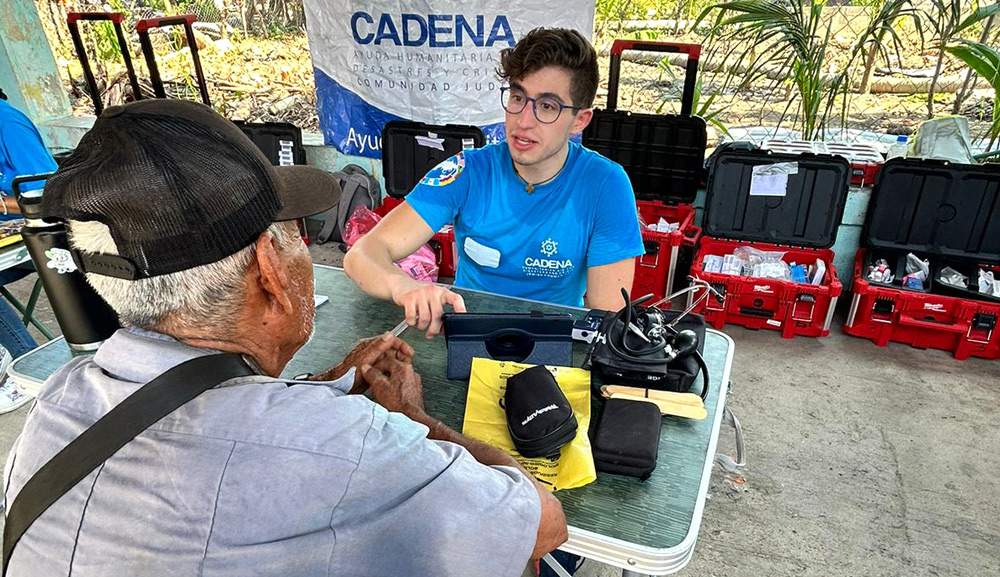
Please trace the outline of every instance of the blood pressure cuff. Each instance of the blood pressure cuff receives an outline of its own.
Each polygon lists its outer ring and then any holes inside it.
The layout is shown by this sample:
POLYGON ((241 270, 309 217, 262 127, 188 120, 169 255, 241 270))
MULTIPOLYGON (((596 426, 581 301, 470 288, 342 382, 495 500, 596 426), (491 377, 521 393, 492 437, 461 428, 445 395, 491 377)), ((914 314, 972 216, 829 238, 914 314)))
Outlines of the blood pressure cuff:
POLYGON ((649 402, 620 399, 610 399, 605 404, 593 443, 593 454, 597 471, 633 476, 644 480, 650 476, 656 466, 660 435, 661 414, 658 406, 649 402))
MULTIPOLYGON (((604 372, 596 370, 606 382, 610 381, 619 384, 626 384, 646 388, 676 392, 689 392, 699 372, 699 366, 693 355, 682 355, 667 365, 665 378, 654 381, 648 379, 643 375, 631 379, 624 375, 640 373, 642 368, 614 354, 605 342, 598 340, 593 344, 584 368, 589 369, 595 365, 606 367, 604 372)), ((686 314, 674 327, 676 331, 692 330, 698 338, 697 351, 703 354, 706 330, 705 318, 696 314, 686 314)), ((604 318, 600 329, 601 333, 620 340, 622 332, 625 328, 621 320, 610 314, 604 318)), ((679 311, 666 310, 661 313, 670 321, 679 315, 679 311)), ((662 370, 662 364, 657 369, 662 370)))
POLYGON ((509 434, 514 445, 522 456, 529 458, 541 457, 558 458, 561 448, 575 438, 578 426, 572 407, 551 373, 545 366, 539 365, 523 371, 508 378, 504 398, 504 406, 509 434))

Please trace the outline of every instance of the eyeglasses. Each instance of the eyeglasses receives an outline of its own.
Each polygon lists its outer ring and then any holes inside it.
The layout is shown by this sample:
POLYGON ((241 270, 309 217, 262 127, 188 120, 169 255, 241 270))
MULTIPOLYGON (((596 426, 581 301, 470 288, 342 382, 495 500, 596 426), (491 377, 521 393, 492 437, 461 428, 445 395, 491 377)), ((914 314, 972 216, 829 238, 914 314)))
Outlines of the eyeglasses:
POLYGON ((535 117, 540 123, 549 124, 556 122, 564 109, 580 110, 584 107, 568 106, 551 97, 530 98, 522 90, 511 87, 501 87, 501 104, 506 111, 511 114, 519 114, 524 110, 528 103, 532 102, 532 110, 535 117))

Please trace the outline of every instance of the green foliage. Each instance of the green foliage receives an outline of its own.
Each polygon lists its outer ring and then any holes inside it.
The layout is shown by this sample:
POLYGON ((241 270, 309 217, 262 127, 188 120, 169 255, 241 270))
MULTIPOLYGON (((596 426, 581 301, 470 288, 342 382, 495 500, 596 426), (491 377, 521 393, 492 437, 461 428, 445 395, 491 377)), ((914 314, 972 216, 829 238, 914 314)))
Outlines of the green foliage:
POLYGON ((735 47, 723 57, 736 63, 729 73, 743 76, 737 88, 743 88, 758 80, 772 78, 775 87, 789 79, 796 92, 786 108, 786 113, 794 105, 804 140, 822 138, 827 129, 839 96, 841 105, 841 124, 845 123, 852 74, 859 56, 871 50, 884 50, 884 38, 899 42, 893 24, 908 8, 910 0, 889 0, 885 2, 856 40, 844 62, 837 64, 829 59, 832 19, 823 19, 826 0, 789 0, 785 2, 773 2, 769 0, 733 0, 713 5, 701 13, 699 21, 707 20, 715 13, 708 41, 724 39, 735 47))
POLYGON ((962 41, 956 45, 945 47, 946 51, 960 59, 987 81, 994 90, 993 113, 992 123, 987 135, 990 139, 990 148, 1000 136, 1000 51, 993 47, 977 42, 962 41))
MULTIPOLYGON (((719 117, 729 106, 724 106, 720 108, 713 109, 713 105, 719 92, 712 93, 708 98, 703 100, 703 83, 704 75, 697 75, 695 82, 695 88, 693 97, 692 114, 701 117, 708 123, 716 127, 719 131, 728 136, 729 132, 719 117)), ((668 57, 664 57, 657 64, 657 68, 668 76, 673 82, 680 79, 674 71, 668 57)), ((665 98, 659 104, 656 110, 657 114, 662 114, 670 98, 665 98)))
POLYGON ((116 60, 121 58, 121 52, 113 25, 109 22, 97 22, 92 25, 91 31, 93 46, 95 50, 95 56, 99 62, 106 62, 112 60, 116 60))
POLYGON ((934 101, 936 85, 942 69, 945 54, 950 53, 952 48, 963 42, 962 35, 972 34, 982 30, 984 22, 989 21, 1000 12, 1000 1, 990 5, 973 4, 975 8, 965 4, 965 0, 931 0, 923 12, 923 17, 933 35, 932 43, 938 51, 937 63, 927 96, 927 118, 934 116, 934 101))

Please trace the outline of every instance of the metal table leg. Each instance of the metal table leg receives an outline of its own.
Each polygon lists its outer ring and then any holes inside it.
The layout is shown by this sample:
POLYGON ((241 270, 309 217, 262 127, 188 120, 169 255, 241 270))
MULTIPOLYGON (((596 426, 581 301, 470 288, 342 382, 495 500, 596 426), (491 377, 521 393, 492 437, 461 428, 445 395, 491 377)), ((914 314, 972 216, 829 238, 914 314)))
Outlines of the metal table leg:
POLYGON ((0 294, 23 316, 22 321, 27 327, 28 323, 34 326, 50 341, 54 338, 52 333, 32 315, 42 288, 40 278, 34 284, 27 306, 22 305, 9 291, 6 287, 0 285, 0 294))

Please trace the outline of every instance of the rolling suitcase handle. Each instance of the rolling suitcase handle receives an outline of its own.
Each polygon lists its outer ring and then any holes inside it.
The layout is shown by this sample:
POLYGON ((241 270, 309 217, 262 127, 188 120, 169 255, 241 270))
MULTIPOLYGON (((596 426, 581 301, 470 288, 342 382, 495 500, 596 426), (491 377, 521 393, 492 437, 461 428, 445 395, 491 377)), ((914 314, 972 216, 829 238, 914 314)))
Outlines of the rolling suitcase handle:
POLYGON ((622 52, 628 50, 687 54, 688 58, 682 95, 681 115, 692 115, 696 77, 700 57, 701 45, 669 42, 638 41, 618 39, 613 42, 610 54, 610 65, 607 102, 607 110, 613 110, 617 109, 617 104, 622 52))
POLYGON ((135 100, 142 99, 142 94, 122 28, 123 14, 116 12, 69 12, 67 16, 67 23, 78 58, 81 64, 93 103, 96 115, 100 115, 104 107, 99 89, 92 71, 80 33, 78 23, 80 21, 111 21, 114 27, 117 42, 122 55, 135 100))
POLYGON ((211 105, 206 81, 200 60, 192 23, 196 22, 196 16, 192 14, 187 15, 159 17, 140 20, 136 26, 145 60, 150 74, 150 78, 156 97, 161 98, 167 98, 164 87, 157 67, 155 54, 149 36, 149 30, 171 26, 183 25, 195 70, 199 88, 203 103, 207 105, 211 105))

